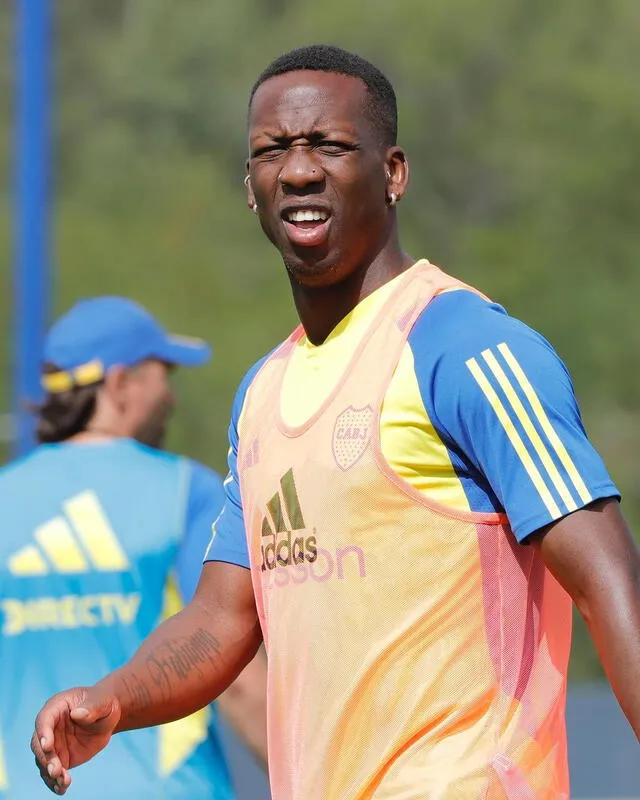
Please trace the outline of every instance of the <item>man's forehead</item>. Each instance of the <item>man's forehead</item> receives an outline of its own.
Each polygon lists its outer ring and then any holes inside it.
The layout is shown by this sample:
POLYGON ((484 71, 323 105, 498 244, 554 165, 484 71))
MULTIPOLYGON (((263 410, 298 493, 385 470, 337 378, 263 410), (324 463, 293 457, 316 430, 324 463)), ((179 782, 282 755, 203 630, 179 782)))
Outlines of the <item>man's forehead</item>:
POLYGON ((344 121, 348 120, 362 108, 366 85, 358 78, 342 74, 307 70, 291 72, 269 78, 256 91, 251 106, 250 125, 276 124, 284 117, 288 120, 304 117, 306 123, 322 120, 325 124, 332 117, 344 121))

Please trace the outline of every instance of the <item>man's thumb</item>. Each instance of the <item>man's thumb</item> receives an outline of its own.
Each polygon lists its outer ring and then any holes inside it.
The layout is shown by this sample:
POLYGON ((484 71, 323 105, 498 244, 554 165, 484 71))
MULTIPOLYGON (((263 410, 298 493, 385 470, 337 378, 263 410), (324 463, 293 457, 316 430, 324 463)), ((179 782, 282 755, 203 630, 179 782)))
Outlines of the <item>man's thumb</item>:
POLYGON ((88 708, 85 706, 80 706, 70 711, 70 715, 73 720, 77 722, 89 722, 93 721, 94 716, 95 712, 95 708, 88 708))
POLYGON ((89 727, 101 722, 106 721, 113 711, 113 704, 107 700, 100 702, 93 702, 85 700, 83 703, 70 711, 70 716, 73 721, 83 727, 89 727))

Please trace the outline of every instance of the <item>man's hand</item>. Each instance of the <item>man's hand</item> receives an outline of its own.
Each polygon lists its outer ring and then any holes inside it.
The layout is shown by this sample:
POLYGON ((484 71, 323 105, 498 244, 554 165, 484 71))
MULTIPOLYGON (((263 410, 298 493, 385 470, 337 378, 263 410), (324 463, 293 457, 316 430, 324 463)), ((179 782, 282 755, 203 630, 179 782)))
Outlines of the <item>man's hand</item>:
POLYGON ((37 716, 31 745, 42 779, 50 789, 58 794, 64 794, 72 781, 68 770, 89 760, 107 745, 120 719, 120 708, 116 698, 92 688, 78 687, 53 696, 47 702, 37 716))
POLYGON ((163 623, 150 634, 129 662, 90 688, 81 687, 62 692, 49 700, 38 716, 32 746, 37 765, 47 786, 58 794, 64 794, 71 782, 68 770, 87 761, 106 746, 114 732, 158 725, 184 717, 207 705, 229 686, 256 653, 262 638, 254 600, 250 570, 222 562, 211 562, 204 565, 195 596, 183 610, 163 623))

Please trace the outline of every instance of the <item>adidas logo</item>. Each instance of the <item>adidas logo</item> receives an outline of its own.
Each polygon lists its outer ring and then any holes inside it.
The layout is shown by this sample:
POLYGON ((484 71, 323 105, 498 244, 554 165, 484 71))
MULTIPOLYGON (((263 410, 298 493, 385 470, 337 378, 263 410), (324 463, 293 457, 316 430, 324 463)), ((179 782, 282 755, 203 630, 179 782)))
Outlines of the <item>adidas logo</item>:
POLYGON ((11 574, 20 577, 43 576, 51 573, 70 574, 80 574, 95 570, 101 572, 121 572, 129 569, 129 561, 94 491, 85 491, 63 502, 63 515, 57 516, 37 527, 33 535, 35 542, 22 548, 8 558, 8 568, 11 574))
POLYGON ((267 503, 267 514, 263 517, 261 535, 262 571, 302 564, 306 561, 313 563, 318 556, 316 535, 305 536, 307 529, 300 505, 292 469, 280 478, 280 489, 267 503))

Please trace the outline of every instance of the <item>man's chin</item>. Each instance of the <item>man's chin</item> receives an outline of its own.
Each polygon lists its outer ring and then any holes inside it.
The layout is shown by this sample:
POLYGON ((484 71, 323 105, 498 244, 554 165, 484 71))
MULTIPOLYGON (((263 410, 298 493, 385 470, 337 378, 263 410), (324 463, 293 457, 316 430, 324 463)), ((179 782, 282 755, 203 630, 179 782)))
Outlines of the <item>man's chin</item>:
POLYGON ((320 262, 312 265, 308 263, 300 264, 299 262, 291 263, 285 262, 291 281, 300 286, 309 289, 327 289, 343 283, 350 277, 350 273, 344 271, 338 261, 328 259, 324 262, 320 262))
POLYGON ((301 285, 312 287, 320 287, 334 284, 339 273, 336 263, 337 259, 325 246, 316 248, 298 248, 293 252, 283 255, 283 261, 292 280, 301 285))

